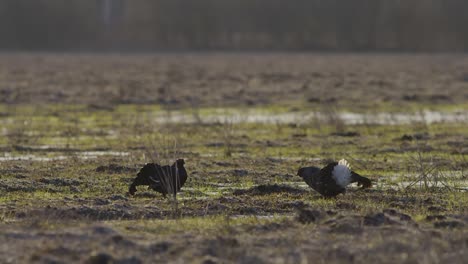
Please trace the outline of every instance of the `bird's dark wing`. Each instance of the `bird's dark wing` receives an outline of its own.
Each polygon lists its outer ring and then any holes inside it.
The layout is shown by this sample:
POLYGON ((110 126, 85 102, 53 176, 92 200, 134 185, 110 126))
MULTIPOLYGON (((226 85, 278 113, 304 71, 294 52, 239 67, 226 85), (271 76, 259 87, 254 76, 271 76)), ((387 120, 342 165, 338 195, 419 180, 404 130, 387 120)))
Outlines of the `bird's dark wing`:
POLYGON ((157 164, 153 163, 148 163, 137 173, 137 177, 134 180, 130 186, 129 191, 129 192, 132 196, 136 191, 136 186, 145 185, 147 185, 156 190, 158 185, 160 185, 160 180, 158 176, 160 174, 157 172, 161 170, 161 166, 157 164))
POLYGON ((163 184, 168 193, 172 191, 174 193, 180 191, 180 190, 182 186, 185 182, 187 178, 187 174, 184 167, 183 168, 183 164, 177 165, 177 161, 173 165, 169 166, 163 166, 161 170, 162 175, 161 176, 161 181, 163 184))
POLYGON ((148 163, 142 168, 141 168, 133 182, 130 186, 129 192, 132 196, 136 191, 136 186, 143 185, 147 185, 149 189, 152 189, 165 195, 168 193, 168 190, 180 191, 181 188, 186 181, 188 177, 187 173, 182 163, 180 164, 175 163, 171 166, 167 165, 163 166, 153 163, 148 163))
POLYGON ((336 183, 334 179, 328 174, 321 174, 320 181, 320 185, 316 187, 319 189, 319 193, 327 197, 333 197, 341 193, 345 193, 345 188, 342 187, 337 184, 336 183))
POLYGON ((322 195, 326 197, 332 197, 344 192, 345 189, 337 185, 333 178, 331 176, 334 167, 338 164, 336 163, 331 163, 324 167, 325 168, 320 169, 316 167, 305 167, 298 170, 298 175, 302 177, 307 184, 322 195))
POLYGON ((163 194, 164 195, 168 193, 167 189, 170 184, 172 173, 171 166, 167 165, 163 166, 160 166, 155 169, 153 174, 151 178, 152 183, 150 186, 152 189, 163 194))
POLYGON ((321 183, 316 187, 319 189, 318 192, 327 197, 333 197, 341 193, 345 193, 345 188, 342 187, 336 184, 336 181, 332 178, 332 174, 334 167, 339 164, 337 162, 333 162, 328 164, 323 168, 322 168, 318 174, 319 183, 321 183))

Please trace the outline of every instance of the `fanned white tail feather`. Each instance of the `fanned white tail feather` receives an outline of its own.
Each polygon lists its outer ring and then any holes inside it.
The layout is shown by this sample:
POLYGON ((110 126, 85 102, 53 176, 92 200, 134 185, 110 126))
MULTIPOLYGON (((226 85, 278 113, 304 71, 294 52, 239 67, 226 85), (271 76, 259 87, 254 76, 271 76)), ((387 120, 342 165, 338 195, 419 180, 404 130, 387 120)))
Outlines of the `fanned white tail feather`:
POLYGON ((343 159, 342 159, 338 161, 338 165, 343 165, 349 168, 350 170, 351 168, 351 167, 347 160, 343 159))
POLYGON ((344 188, 351 182, 351 168, 349 164, 345 159, 341 159, 340 161, 339 159, 338 165, 335 166, 332 172, 332 177, 338 185, 344 188))

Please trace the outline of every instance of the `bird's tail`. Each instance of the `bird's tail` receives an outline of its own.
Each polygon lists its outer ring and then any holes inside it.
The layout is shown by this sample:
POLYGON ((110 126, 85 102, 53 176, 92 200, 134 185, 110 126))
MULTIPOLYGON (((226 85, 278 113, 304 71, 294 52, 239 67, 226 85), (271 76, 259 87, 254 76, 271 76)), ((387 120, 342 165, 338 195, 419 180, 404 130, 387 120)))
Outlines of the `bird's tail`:
POLYGON ((357 182, 358 184, 358 186, 362 186, 362 188, 369 188, 373 185, 372 184, 371 180, 365 177, 359 175, 359 174, 352 172, 352 182, 357 182))
POLYGON ((338 161, 338 165, 342 165, 347 167, 347 168, 351 169, 351 167, 348 161, 344 159, 342 159, 338 161))

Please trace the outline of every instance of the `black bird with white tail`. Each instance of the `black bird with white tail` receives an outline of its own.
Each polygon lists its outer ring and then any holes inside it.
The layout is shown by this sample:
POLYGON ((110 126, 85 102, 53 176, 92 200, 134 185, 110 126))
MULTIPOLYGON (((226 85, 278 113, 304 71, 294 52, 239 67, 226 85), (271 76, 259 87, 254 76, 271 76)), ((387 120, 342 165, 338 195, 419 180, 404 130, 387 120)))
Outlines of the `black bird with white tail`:
POLYGON ((300 168, 297 174, 313 189, 325 197, 334 197, 341 193, 345 193, 347 185, 356 182, 363 188, 370 188, 372 185, 371 181, 367 178, 363 177, 351 170, 349 163, 344 159, 339 161, 330 163, 321 169, 316 167, 308 167, 300 168))
POLYGON ((155 163, 148 163, 142 168, 141 168, 133 182, 129 188, 129 194, 134 195, 137 190, 135 186, 147 185, 149 189, 153 189, 153 190, 163 194, 164 198, 165 196, 170 193, 175 195, 178 191, 179 192, 186 181, 188 177, 186 169, 184 167, 185 162, 182 158, 175 161, 172 166, 167 165, 163 166, 155 163))

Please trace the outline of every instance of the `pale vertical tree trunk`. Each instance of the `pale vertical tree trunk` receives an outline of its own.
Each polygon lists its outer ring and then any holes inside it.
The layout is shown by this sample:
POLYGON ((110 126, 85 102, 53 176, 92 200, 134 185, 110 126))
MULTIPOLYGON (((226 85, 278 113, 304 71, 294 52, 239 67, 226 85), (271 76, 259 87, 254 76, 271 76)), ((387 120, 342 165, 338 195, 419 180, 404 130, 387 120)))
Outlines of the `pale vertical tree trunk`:
POLYGON ((102 0, 102 19, 106 27, 108 27, 111 25, 112 21, 112 0, 102 0))

